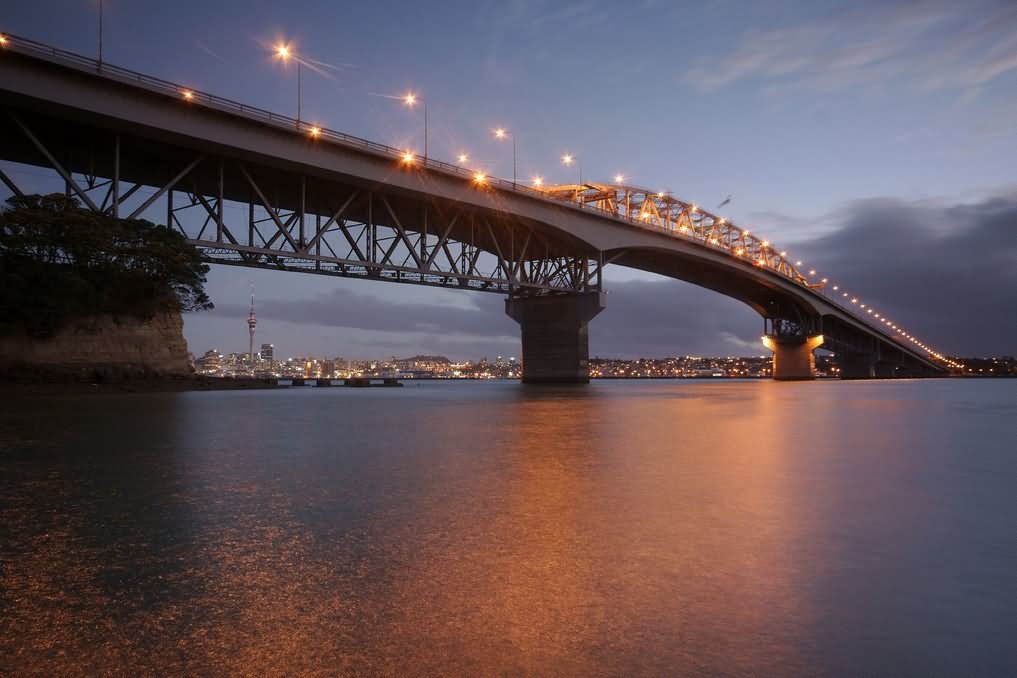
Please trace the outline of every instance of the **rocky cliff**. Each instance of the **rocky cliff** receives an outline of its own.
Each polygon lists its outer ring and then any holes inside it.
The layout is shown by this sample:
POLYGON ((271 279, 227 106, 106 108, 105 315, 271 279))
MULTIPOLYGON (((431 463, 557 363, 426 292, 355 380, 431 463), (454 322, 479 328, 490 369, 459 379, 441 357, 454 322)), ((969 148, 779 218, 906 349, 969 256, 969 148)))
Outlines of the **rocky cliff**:
POLYGON ((96 316, 72 322, 53 336, 41 338, 21 334, 0 336, 0 374, 15 378, 68 379, 108 381, 140 378, 189 376, 193 374, 186 343, 182 333, 183 323, 181 314, 163 312, 148 320, 142 320, 130 317, 114 318, 108 315, 96 316))

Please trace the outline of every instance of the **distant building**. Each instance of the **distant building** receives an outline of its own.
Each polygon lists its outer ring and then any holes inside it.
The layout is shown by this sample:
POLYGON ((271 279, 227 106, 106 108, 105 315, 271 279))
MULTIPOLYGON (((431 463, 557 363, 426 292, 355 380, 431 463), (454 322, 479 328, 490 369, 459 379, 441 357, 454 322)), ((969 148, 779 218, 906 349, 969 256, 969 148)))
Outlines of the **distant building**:
POLYGON ((261 345, 260 356, 262 361, 266 361, 270 363, 270 364, 274 362, 274 345, 266 343, 261 345))

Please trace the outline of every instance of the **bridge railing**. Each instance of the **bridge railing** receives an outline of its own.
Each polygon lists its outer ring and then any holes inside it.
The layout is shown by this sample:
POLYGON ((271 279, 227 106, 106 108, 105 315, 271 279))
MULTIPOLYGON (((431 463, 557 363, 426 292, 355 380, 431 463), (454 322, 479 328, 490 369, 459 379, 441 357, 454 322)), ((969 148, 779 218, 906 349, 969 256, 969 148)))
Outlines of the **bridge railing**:
MULTIPOLYGON (((108 63, 30 39, 4 33, 4 47, 97 76, 127 84, 171 97, 254 120, 270 126, 304 135, 313 134, 315 138, 401 161, 408 151, 348 134, 192 88, 160 78, 108 63)), ((596 205, 552 199, 543 191, 517 182, 486 175, 483 183, 502 190, 522 194, 563 207, 595 213, 635 228, 657 232, 731 254, 728 249, 653 223, 640 222, 596 205)), ((838 308, 884 336, 903 345, 899 338, 864 316, 856 313, 794 276, 766 267, 770 272, 797 284, 809 293, 838 308)), ((413 165, 471 180, 476 177, 476 170, 412 153, 413 165)), ((746 261, 732 254, 733 259, 748 265, 746 261)))

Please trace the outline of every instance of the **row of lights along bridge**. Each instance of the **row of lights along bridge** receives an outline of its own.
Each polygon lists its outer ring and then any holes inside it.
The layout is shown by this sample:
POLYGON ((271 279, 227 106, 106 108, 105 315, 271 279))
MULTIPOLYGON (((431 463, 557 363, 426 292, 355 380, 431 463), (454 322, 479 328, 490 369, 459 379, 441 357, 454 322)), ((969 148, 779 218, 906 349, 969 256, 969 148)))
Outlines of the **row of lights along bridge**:
MULTIPOLYGON (((844 299, 849 299, 851 304, 857 305, 887 330, 893 332, 940 360, 955 368, 961 368, 960 364, 950 360, 915 337, 891 320, 847 292, 841 292, 839 285, 833 284, 833 292, 840 292, 844 299)), ((297 66, 297 126, 301 125, 301 70, 302 58, 287 44, 278 44, 275 49, 276 56, 284 62, 293 59, 297 66)), ((429 138, 427 102, 414 92, 409 92, 401 97, 388 97, 399 100, 410 109, 419 104, 423 107, 424 123, 424 161, 428 160, 428 142, 429 138)), ((517 181, 517 148, 516 135, 503 127, 497 127, 492 132, 496 140, 512 140, 513 186, 517 181)), ((574 154, 566 153, 561 156, 562 165, 569 167, 575 164, 578 169, 578 186, 582 185, 582 169, 574 154)), ((412 150, 405 150, 402 159, 405 164, 412 165, 418 156, 412 150)), ((475 171, 473 177, 476 184, 485 184, 489 178, 483 172, 475 171)), ((544 184, 544 178, 538 175, 531 179, 533 187, 539 190, 544 184)), ((464 166, 469 162, 469 153, 462 152, 457 155, 457 161, 464 166)), ((321 127, 309 126, 308 131, 313 138, 320 135, 321 127)), ((626 181, 624 175, 618 174, 613 177, 616 184, 621 185, 626 181)), ((815 285, 825 288, 830 281, 823 276, 815 285)), ((735 248, 735 256, 744 256, 746 251, 742 248, 735 248)), ((810 269, 807 274, 814 279, 818 274, 815 269, 810 269)), ((639 217, 649 221, 650 214, 644 211, 639 217)), ((770 246, 769 241, 763 241, 762 245, 765 249, 770 246)), ((665 192, 657 192, 657 198, 664 198, 665 192)), ((795 262, 796 267, 804 266, 801 260, 795 262)), ((782 251, 779 256, 785 257, 788 252, 782 251)), ((694 205, 691 210, 694 214, 698 209, 694 205)), ((742 235, 746 236, 750 233, 743 230, 742 235)), ((727 221, 721 218, 720 223, 727 221)))

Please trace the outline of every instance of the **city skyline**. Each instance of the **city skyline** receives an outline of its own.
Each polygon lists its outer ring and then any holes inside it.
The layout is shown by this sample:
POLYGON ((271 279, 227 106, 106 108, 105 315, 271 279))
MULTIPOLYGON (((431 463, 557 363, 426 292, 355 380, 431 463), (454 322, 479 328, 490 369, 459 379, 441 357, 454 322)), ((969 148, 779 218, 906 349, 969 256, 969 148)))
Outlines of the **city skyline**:
MULTIPOLYGON (((826 3, 788 8, 778 20, 761 7, 730 14, 724 1, 687 9, 649 2, 639 6, 656 18, 634 57, 624 37, 612 39, 617 52, 590 49, 611 32, 610 4, 529 2, 414 8, 381 5, 343 10, 347 25, 387 25, 386 50, 372 51, 355 31, 340 43, 329 41, 321 19, 335 10, 322 3, 296 15, 270 3, 253 3, 243 17, 221 7, 207 8, 214 35, 165 9, 107 5, 103 58, 292 115, 297 104, 295 69, 274 57, 273 46, 285 43, 312 64, 303 74, 303 118, 401 147, 423 151, 423 116, 397 98, 410 90, 429 106, 429 155, 452 160, 464 152, 486 173, 512 177, 512 151, 490 133, 501 125, 519 140, 519 177, 569 180, 576 168, 561 167, 559 153, 573 153, 586 176, 607 180, 615 175, 715 207, 837 278, 949 355, 1017 353, 1017 317, 1009 291, 1017 282, 1017 241, 1011 236, 1017 210, 1010 160, 1017 149, 1011 117, 1017 106, 1011 35, 1017 21, 1004 3, 986 1, 974 12, 945 3, 826 3), (666 84, 653 98, 612 96, 565 77, 584 62, 606 82, 623 83, 628 75, 660 72, 666 84), (668 28, 690 24, 716 37, 690 53, 665 49, 668 28), (465 29, 438 43, 426 36, 447 34, 450 24, 465 29), (835 29, 848 21, 856 28, 849 39, 835 29)), ((218 308, 184 318, 191 349, 229 341, 235 319, 248 316, 245 305, 236 301, 253 282, 263 292, 258 328, 308 354, 340 342, 355 353, 384 348, 384 353, 450 348, 472 354, 518 352, 518 327, 503 314, 499 297, 213 267, 207 288, 218 308)), ((607 268, 608 307, 591 325, 591 353, 633 356, 707 352, 720 345, 735 353, 759 351, 759 319, 747 307, 709 291, 624 268, 607 268)), ((87 3, 57 2, 11 8, 3 28, 92 55, 96 36, 63 27, 89 24, 97 15, 87 3), (76 21, 50 22, 54 9, 76 21)))

